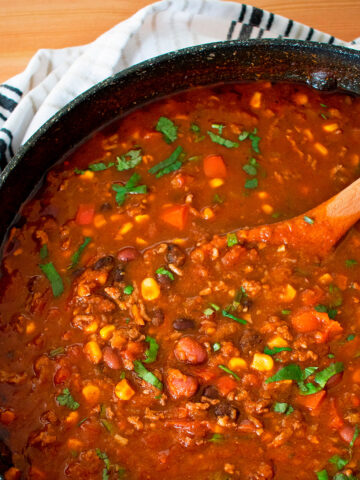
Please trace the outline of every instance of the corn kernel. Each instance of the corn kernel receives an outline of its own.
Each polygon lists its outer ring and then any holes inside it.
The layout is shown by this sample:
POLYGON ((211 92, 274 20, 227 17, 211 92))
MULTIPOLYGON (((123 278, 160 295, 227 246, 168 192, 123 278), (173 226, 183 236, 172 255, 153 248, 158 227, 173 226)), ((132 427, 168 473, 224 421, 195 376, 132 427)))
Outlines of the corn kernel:
POLYGON ((236 370, 243 369, 247 368, 247 363, 243 358, 237 357, 232 357, 229 361, 228 363, 228 367, 233 370, 236 370))
POLYGON ((223 185, 224 184, 224 180, 220 178, 214 178, 209 181, 210 188, 217 188, 223 185))
POLYGON ((214 217, 214 213, 212 209, 208 207, 206 207, 202 212, 202 217, 206 220, 208 220, 214 217))
POLYGON ((121 220, 123 216, 119 214, 113 214, 110 216, 110 220, 113 222, 117 222, 121 220))
POLYGON ((141 292, 144 299, 149 301, 154 300, 159 297, 160 293, 160 288, 157 282, 153 278, 149 277, 143 280, 141 284, 141 292))
POLYGON ((283 245, 279 246, 277 250, 277 252, 284 252, 286 251, 286 247, 283 243, 283 245))
POLYGON ((99 399, 100 395, 100 390, 97 386, 92 384, 89 384, 82 388, 82 393, 87 402, 93 404, 97 403, 99 399))
POLYGON ((125 337, 123 336, 122 332, 118 330, 113 333, 110 343, 112 348, 120 348, 124 346, 124 345, 127 341, 125 337))
POLYGON ((126 446, 128 444, 128 440, 127 438, 122 436, 118 434, 115 434, 114 437, 115 441, 121 445, 122 446, 126 446))
POLYGON ((303 132, 305 136, 306 136, 308 140, 313 141, 314 137, 313 134, 310 129, 304 129, 303 132))
POLYGON ((262 93, 257 91, 256 93, 255 91, 250 101, 250 105, 252 108, 256 108, 256 109, 261 107, 261 105, 262 93))
POLYGON ((205 330, 206 335, 210 335, 209 336, 214 334, 216 331, 217 330, 213 327, 210 327, 206 328, 206 332, 205 330))
POLYGON ((318 142, 317 141, 314 145, 314 147, 320 154, 324 156, 328 155, 328 151, 326 147, 320 143, 318 142))
POLYGON ((76 411, 71 411, 67 416, 65 420, 68 425, 73 425, 78 422, 79 417, 79 413, 76 411))
POLYGON ((272 205, 267 204, 263 204, 265 205, 261 205, 263 206, 261 207, 264 213, 269 215, 273 213, 273 207, 270 206, 272 205))
POLYGON ((100 329, 100 335, 103 340, 109 340, 115 330, 115 326, 113 325, 106 325, 100 329))
POLYGON ((149 220, 149 215, 145 214, 141 215, 139 215, 135 216, 135 221, 138 223, 142 223, 149 220))
POLYGON ((67 441, 67 445, 69 449, 70 450, 74 450, 76 451, 81 449, 83 445, 83 443, 79 440, 75 438, 69 438, 67 441))
POLYGON ((92 363, 97 364, 101 361, 102 357, 102 352, 97 342, 93 341, 89 341, 84 347, 84 352, 89 358, 92 363))
POLYGON ((148 244, 148 242, 142 238, 138 237, 136 237, 136 243, 141 246, 144 246, 148 244))
POLYGON ((80 174, 80 179, 83 180, 90 180, 94 178, 94 172, 90 170, 86 170, 81 176, 80 174))
POLYGON ((259 193, 257 194, 260 199, 264 199, 268 197, 270 195, 265 191, 259 191, 261 192, 257 192, 259 193))
POLYGON ((26 334, 30 334, 34 332, 36 327, 35 322, 31 322, 27 324, 26 329, 26 334))
POLYGON ((107 222, 102 214, 98 214, 94 216, 94 218, 93 223, 96 228, 100 228, 104 226, 107 222))
POLYGON ((130 222, 126 222, 121 228, 119 231, 120 234, 123 235, 127 233, 133 228, 133 224, 130 222))
POLYGON ((84 332, 89 333, 95 333, 97 331, 98 327, 98 322, 94 321, 92 322, 91 322, 83 328, 84 332))
POLYGON ((322 127, 325 132, 332 133, 339 129, 339 125, 337 123, 330 123, 332 124, 327 124, 322 127))
POLYGON ((319 282, 326 285, 327 284, 331 283, 333 281, 333 277, 328 273, 326 273, 319 277, 319 282))
POLYGON ((274 362, 271 356, 266 354, 260 353, 255 353, 253 359, 251 366, 252 368, 262 372, 272 370, 274 366, 274 362))
POLYGON ((287 284, 284 291, 280 294, 280 300, 285 302, 289 302, 293 300, 295 297, 297 292, 296 291, 290 284, 287 284))
POLYGON ((288 342, 283 338, 279 336, 275 336, 277 337, 274 337, 267 342, 268 347, 272 349, 275 348, 281 348, 286 347, 288 346, 288 342))
POLYGON ((130 385, 127 379, 122 379, 115 387, 115 394, 119 399, 124 401, 129 400, 132 398, 135 393, 135 392, 130 385))
POLYGON ((293 97, 294 102, 298 105, 304 105, 308 102, 308 98, 306 94, 298 92, 293 97))

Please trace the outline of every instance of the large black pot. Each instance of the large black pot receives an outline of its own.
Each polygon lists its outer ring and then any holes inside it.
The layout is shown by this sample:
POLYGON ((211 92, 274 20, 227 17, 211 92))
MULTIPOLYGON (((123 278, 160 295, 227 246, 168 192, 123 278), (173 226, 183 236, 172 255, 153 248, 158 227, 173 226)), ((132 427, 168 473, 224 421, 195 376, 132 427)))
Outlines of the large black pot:
POLYGON ((6 168, 0 179, 0 240, 4 240, 6 233, 22 204, 34 190, 39 183, 47 169, 56 163, 72 148, 87 137, 90 133, 129 111, 154 99, 193 86, 226 82, 264 79, 274 81, 288 81, 308 84, 322 90, 333 90, 338 89, 360 94, 360 53, 346 48, 310 42, 275 40, 252 40, 244 42, 234 41, 208 44, 173 52, 139 64, 103 81, 75 99, 44 124, 18 152, 6 168))

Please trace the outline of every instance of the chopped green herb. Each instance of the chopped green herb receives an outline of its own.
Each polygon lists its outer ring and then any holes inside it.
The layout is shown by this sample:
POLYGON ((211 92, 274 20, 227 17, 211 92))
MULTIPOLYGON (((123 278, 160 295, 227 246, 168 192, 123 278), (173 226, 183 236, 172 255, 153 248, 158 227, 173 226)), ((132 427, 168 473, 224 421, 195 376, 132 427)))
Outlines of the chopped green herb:
POLYGON ((243 133, 242 131, 238 137, 239 141, 243 141, 248 138, 248 137, 250 133, 251 132, 245 131, 243 131, 243 133))
POLYGON ((221 134, 222 136, 222 132, 225 126, 226 125, 218 124, 213 124, 212 123, 211 128, 218 130, 220 136, 221 134))
POLYGON ((224 436, 222 434, 218 433, 214 433, 210 439, 207 441, 215 443, 220 443, 224 440, 224 436))
POLYGON ((252 144, 252 148, 256 153, 260 153, 259 145, 260 139, 260 137, 255 134, 257 134, 257 130, 255 127, 253 131, 249 135, 249 139, 250 139, 252 144))
POLYGON ((325 120, 327 120, 328 117, 323 113, 320 113, 320 116, 325 120))
POLYGON ((41 248, 39 254, 41 259, 45 259, 48 255, 48 249, 47 244, 43 244, 41 248))
POLYGON ((157 395, 154 397, 156 400, 160 400, 162 397, 162 395, 157 395))
POLYGON ((149 343, 149 347, 145 352, 145 357, 146 357, 144 361, 146 363, 151 363, 155 361, 157 357, 158 349, 159 351, 159 346, 155 338, 148 336, 146 336, 145 341, 149 343))
POLYGON ((102 473, 102 480, 108 480, 109 478, 110 462, 108 456, 105 452, 100 451, 100 449, 96 448, 95 450, 98 457, 102 460, 103 460, 105 466, 102 473))
POLYGON ((286 366, 279 370, 276 374, 271 377, 267 378, 265 382, 269 383, 286 380, 293 380, 297 382, 302 382, 303 380, 303 373, 301 369, 298 365, 294 364, 291 364, 286 366))
POLYGON ((343 301, 342 294, 340 290, 336 285, 332 284, 330 284, 329 287, 329 293, 330 293, 332 297, 331 302, 331 307, 336 307, 341 306, 343 301))
POLYGON ((253 176, 257 174, 257 168, 254 166, 249 164, 245 164, 242 168, 247 174, 253 176))
POLYGON ((75 168, 74 171, 75 174, 79 175, 83 175, 85 172, 85 170, 80 170, 82 169, 75 168))
POLYGON ((303 218, 305 222, 309 224, 313 224, 314 223, 314 219, 313 219, 310 217, 305 215, 303 218))
POLYGON ((182 147, 178 146, 168 158, 160 162, 148 170, 150 174, 156 175, 156 178, 159 178, 166 174, 170 173, 173 171, 177 170, 182 166, 182 162, 179 158, 183 151, 182 147))
POLYGON ((316 471, 317 479, 318 480, 329 480, 328 474, 326 470, 324 468, 324 470, 317 472, 316 471))
POLYGON ((125 371, 122 371, 119 378, 121 379, 125 379, 126 378, 126 374, 125 371))
POLYGON ((60 276, 52 262, 48 262, 50 263, 39 265, 39 266, 49 281, 50 282, 53 294, 56 297, 60 296, 63 293, 64 289, 62 278, 60 276))
POLYGON ((211 316, 214 312, 215 311, 211 308, 207 308, 203 311, 204 315, 209 316, 211 316))
POLYGON ((70 264, 69 268, 74 268, 78 263, 80 259, 82 254, 85 249, 89 244, 92 240, 91 237, 85 237, 83 242, 78 248, 71 258, 71 266, 70 264))
POLYGON ((170 278, 170 280, 174 281, 174 275, 168 270, 163 267, 161 267, 156 270, 156 274, 168 276, 166 277, 170 278))
POLYGON ((338 373, 343 372, 344 368, 344 366, 342 362, 337 362, 331 364, 323 370, 319 372, 317 372, 314 379, 317 384, 322 388, 324 388, 328 380, 333 376, 338 373))
POLYGON ((292 406, 287 403, 276 402, 273 407, 273 411, 279 413, 283 413, 287 415, 291 414, 294 410, 292 406))
POLYGON ((333 319, 335 318, 337 314, 337 310, 336 308, 332 308, 322 304, 319 304, 314 307, 317 312, 326 313, 328 314, 329 318, 333 319))
POLYGON ((106 430, 110 433, 112 433, 113 429, 113 425, 108 421, 105 419, 100 419, 101 424, 103 425, 106 430))
POLYGON ((350 334, 346 339, 346 341, 351 341, 355 339, 356 337, 356 335, 354 334, 350 334))
POLYGON ((337 469, 338 470, 342 470, 349 462, 349 460, 341 458, 339 455, 335 455, 329 459, 329 462, 335 465, 337 469))
POLYGON ((284 309, 282 311, 281 309, 281 313, 284 315, 288 315, 291 314, 291 310, 284 309))
POLYGON ((140 175, 135 172, 124 186, 117 184, 112 185, 112 189, 117 193, 115 198, 118 205, 122 205, 125 201, 127 194, 143 194, 147 193, 147 189, 146 185, 138 185, 140 179, 140 175))
POLYGON ((251 179, 247 179, 244 186, 248 189, 254 189, 258 187, 258 180, 255 178, 251 179))
POLYGON ((136 360, 133 363, 135 372, 139 377, 156 388, 160 390, 163 390, 163 385, 161 381, 151 372, 147 370, 143 364, 140 361, 136 360))
POLYGON ((354 446, 355 442, 358 437, 360 433, 360 430, 358 425, 356 425, 355 429, 351 442, 350 442, 349 447, 351 450, 354 446))
POLYGON ((221 347, 220 343, 216 342, 215 342, 212 347, 213 351, 216 352, 220 350, 221 348, 221 347))
POLYGON ((264 348, 264 353, 272 356, 283 351, 292 351, 292 348, 288 347, 275 347, 271 349, 267 347, 264 348))
POLYGON ((198 155, 194 155, 196 156, 192 156, 188 158, 187 157, 187 161, 191 161, 190 162, 194 161, 198 161, 201 157, 198 155))
POLYGON ((156 126, 156 130, 162 133, 165 141, 170 144, 170 143, 174 142, 177 138, 177 132, 178 128, 171 120, 166 117, 161 116, 158 121, 156 126))
POLYGON ((77 410, 80 406, 80 404, 74 400, 68 388, 65 388, 63 391, 56 399, 61 406, 65 406, 70 409, 73 410, 77 410))
POLYGON ((226 139, 210 131, 207 131, 207 133, 210 137, 210 138, 213 142, 223 146, 230 149, 231 148, 236 148, 240 145, 236 142, 234 142, 228 139, 226 139))
POLYGON ((200 127, 196 124, 192 123, 190 127, 190 130, 196 133, 199 133, 200 131, 200 127))
POLYGON ((247 325, 248 322, 245 320, 241 318, 239 318, 229 313, 225 310, 222 310, 222 314, 223 316, 231 319, 241 324, 247 325))
POLYGON ((275 212, 270 216, 275 219, 276 219, 280 217, 281 213, 279 212, 275 212))
POLYGON ((128 152, 116 158, 117 161, 116 168, 118 171, 122 171, 130 169, 136 167, 142 160, 141 150, 129 150, 128 152), (130 158, 127 160, 126 156, 130 158))
POLYGON ((107 166, 105 163, 101 162, 97 163, 96 163, 88 165, 87 169, 94 172, 103 171, 112 167, 115 165, 113 162, 110 162, 107 166))
POLYGON ((328 356, 328 358, 332 359, 335 358, 335 355, 331 353, 329 353, 328 356))
POLYGON ((54 358, 59 355, 64 353, 65 352, 65 348, 63 347, 59 347, 55 349, 50 351, 49 353, 49 357, 52 358, 54 358))
POLYGON ((345 260, 345 266, 349 268, 354 266, 358 264, 357 260, 353 259, 349 259, 345 260))
POLYGON ((239 243, 238 242, 238 241, 236 233, 228 233, 227 236, 227 243, 228 247, 231 247, 239 243))
POLYGON ((80 427, 88 418, 89 417, 84 417, 83 419, 78 422, 77 426, 80 427))
POLYGON ((219 364, 218 367, 227 373, 233 376, 235 379, 239 381, 240 379, 240 378, 237 374, 227 367, 225 365, 219 364))
POLYGON ((329 107, 325 104, 321 103, 320 106, 324 108, 328 108, 329 107))
POLYGON ((220 311, 220 307, 216 304, 212 303, 210 303, 210 306, 216 311, 220 311))
POLYGON ((224 200, 220 195, 216 193, 213 197, 213 203, 220 204, 221 204, 225 201, 224 200))
POLYGON ((125 285, 123 292, 125 293, 123 294, 129 295, 134 291, 134 287, 132 285, 128 285, 126 287, 125 285))

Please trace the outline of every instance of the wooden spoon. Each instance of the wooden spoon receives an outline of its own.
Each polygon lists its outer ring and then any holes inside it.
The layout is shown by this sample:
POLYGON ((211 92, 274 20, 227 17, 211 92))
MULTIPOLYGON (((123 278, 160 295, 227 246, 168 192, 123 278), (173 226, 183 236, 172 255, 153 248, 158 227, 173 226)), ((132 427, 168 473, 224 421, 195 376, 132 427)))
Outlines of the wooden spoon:
POLYGON ((276 245, 286 244, 301 249, 305 249, 322 257, 326 256, 331 249, 360 218, 360 178, 353 182, 353 183, 333 197, 316 207, 303 214, 288 220, 266 225, 235 231, 239 240, 245 239, 250 242, 263 242, 276 245))

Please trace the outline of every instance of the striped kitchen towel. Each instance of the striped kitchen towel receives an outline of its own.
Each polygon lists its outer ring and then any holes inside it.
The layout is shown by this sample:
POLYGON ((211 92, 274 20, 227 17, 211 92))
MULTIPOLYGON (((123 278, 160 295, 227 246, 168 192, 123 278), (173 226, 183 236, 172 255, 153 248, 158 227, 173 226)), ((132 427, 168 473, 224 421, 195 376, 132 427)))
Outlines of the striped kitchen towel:
POLYGON ((349 44, 312 28, 266 11, 244 4, 214 0, 163 0, 144 8, 127 20, 120 23, 88 45, 58 50, 43 49, 38 51, 24 71, 0 86, 0 172, 17 150, 38 128, 61 108, 78 95, 100 81, 130 66, 157 55, 182 48, 217 41, 239 39, 243 40, 258 38, 288 38, 321 42, 352 47, 360 49, 360 38, 349 44))

